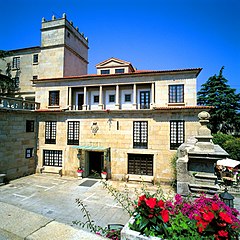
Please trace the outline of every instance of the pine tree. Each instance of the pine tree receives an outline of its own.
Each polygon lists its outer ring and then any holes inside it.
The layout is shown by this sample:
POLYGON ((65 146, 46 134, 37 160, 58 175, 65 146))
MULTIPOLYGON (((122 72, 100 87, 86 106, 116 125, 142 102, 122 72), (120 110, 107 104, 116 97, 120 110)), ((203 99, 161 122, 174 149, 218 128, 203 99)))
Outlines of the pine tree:
POLYGON ((238 132, 240 127, 240 116, 239 112, 240 106, 240 94, 235 93, 237 89, 233 89, 227 84, 228 80, 223 77, 223 71, 224 67, 222 67, 218 75, 214 75, 207 80, 206 83, 202 84, 201 88, 197 95, 198 95, 198 105, 213 106, 214 108, 209 111, 211 116, 210 121, 210 128, 213 134, 219 131, 225 133, 231 133, 238 132))

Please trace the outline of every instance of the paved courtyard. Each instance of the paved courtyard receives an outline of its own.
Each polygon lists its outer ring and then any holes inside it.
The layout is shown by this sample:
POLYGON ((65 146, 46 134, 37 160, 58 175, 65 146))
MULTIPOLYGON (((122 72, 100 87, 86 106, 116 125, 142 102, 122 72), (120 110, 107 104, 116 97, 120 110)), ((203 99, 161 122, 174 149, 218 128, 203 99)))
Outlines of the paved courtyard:
MULTIPOLYGON (((8 184, 0 187, 0 202, 10 204, 24 210, 39 214, 45 217, 70 226, 76 229, 80 229, 80 226, 73 224, 73 220, 83 220, 81 209, 77 205, 75 200, 79 198, 83 201, 96 224, 104 227, 111 223, 124 224, 130 219, 127 213, 107 191, 103 186, 100 180, 94 179, 80 179, 68 177, 59 177, 58 175, 38 174, 33 175, 14 180, 8 184), (78 186, 81 184, 89 180, 95 181, 92 186, 78 186)), ((122 191, 127 187, 129 190, 131 196, 136 189, 140 190, 142 183, 127 183, 115 181, 108 181, 112 186, 122 191)), ((164 193, 172 195, 171 187, 162 186, 164 193)), ((240 211, 240 201, 239 197, 235 196, 235 207, 240 211)), ((157 187, 150 184, 147 186, 151 190, 155 191, 157 187)))
POLYGON ((93 186, 89 187, 85 186, 78 186, 87 179, 78 180, 77 178, 61 177, 54 175, 36 174, 11 181, 9 184, 0 187, 0 201, 16 206, 29 211, 37 213, 56 220, 59 222, 67 224, 77 228, 78 227, 71 222, 77 220, 81 220, 83 215, 80 208, 77 205, 75 201, 78 198, 82 199, 90 212, 94 221, 101 226, 105 226, 109 223, 116 223, 125 224, 129 218, 128 216, 121 206, 119 206, 112 196, 105 190, 99 180, 95 180, 96 182, 93 186))

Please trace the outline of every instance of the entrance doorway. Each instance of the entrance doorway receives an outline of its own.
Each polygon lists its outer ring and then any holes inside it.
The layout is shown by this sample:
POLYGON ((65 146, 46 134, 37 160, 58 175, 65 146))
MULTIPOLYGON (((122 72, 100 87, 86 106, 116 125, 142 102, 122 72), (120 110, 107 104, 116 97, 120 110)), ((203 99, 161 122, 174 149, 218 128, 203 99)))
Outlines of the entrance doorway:
POLYGON ((84 94, 78 94, 77 97, 78 110, 82 110, 82 106, 84 102, 84 94))
POLYGON ((101 172, 103 168, 104 164, 104 154, 103 152, 91 151, 89 153, 89 176, 96 177, 101 176, 101 172))

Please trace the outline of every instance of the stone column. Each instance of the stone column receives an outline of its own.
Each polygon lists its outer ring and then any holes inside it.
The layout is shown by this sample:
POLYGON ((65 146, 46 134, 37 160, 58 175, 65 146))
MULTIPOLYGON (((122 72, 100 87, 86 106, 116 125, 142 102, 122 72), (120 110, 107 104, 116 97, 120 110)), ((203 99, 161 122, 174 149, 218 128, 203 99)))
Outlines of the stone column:
POLYGON ((87 103, 86 105, 87 99, 87 88, 85 85, 84 90, 84 102, 82 108, 83 110, 87 110, 87 103))
POLYGON ((115 109, 119 109, 120 108, 119 99, 119 85, 116 85, 116 98, 115 105, 115 109))
POLYGON ((67 89, 69 90, 68 93, 68 100, 69 110, 72 110, 72 88, 71 87, 67 89))
POLYGON ((102 95, 102 86, 99 86, 99 100, 98 109, 102 110, 103 108, 102 95))
POLYGON ((133 87, 133 101, 132 108, 135 109, 137 108, 137 91, 136 84, 134 84, 133 87))
POLYGON ((152 109, 154 107, 155 103, 155 85, 156 84, 152 83, 151 88, 151 101, 150 108, 152 109))

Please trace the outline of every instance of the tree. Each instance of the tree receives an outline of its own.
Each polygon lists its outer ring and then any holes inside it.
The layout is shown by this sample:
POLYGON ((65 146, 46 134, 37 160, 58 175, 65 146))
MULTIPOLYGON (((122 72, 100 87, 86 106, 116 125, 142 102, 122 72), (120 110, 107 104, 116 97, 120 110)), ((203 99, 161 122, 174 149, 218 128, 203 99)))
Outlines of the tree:
MULTIPOLYGON (((0 94, 9 93, 12 89, 13 91, 14 84, 14 80, 12 79, 11 72, 11 67, 9 63, 7 63, 7 66, 5 70, 5 74, 1 74, 0 72, 0 94)), ((12 53, 2 50, 0 50, 0 59, 4 61, 5 61, 5 57, 12 55, 10 54, 12 53)))
POLYGON ((238 132, 240 127, 240 117, 239 113, 240 105, 240 94, 237 94, 235 89, 233 89, 227 84, 228 80, 223 77, 223 71, 224 67, 222 67, 218 75, 215 75, 211 77, 202 85, 200 90, 197 94, 198 98, 198 105, 213 106, 214 108, 209 111, 211 116, 210 121, 210 128, 213 134, 219 131, 225 133, 231 133, 238 132))

